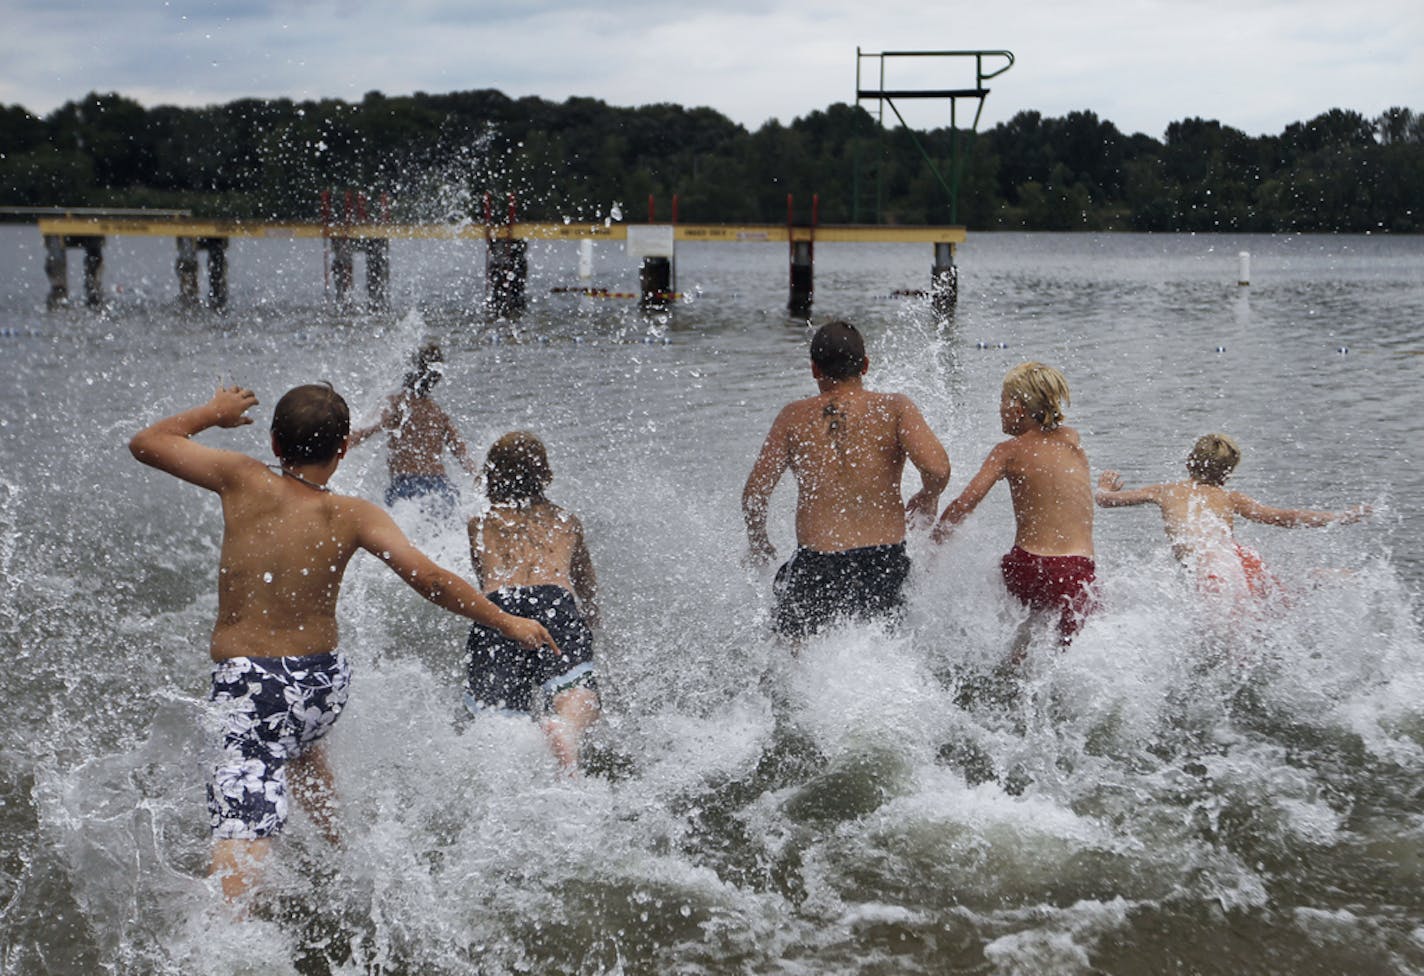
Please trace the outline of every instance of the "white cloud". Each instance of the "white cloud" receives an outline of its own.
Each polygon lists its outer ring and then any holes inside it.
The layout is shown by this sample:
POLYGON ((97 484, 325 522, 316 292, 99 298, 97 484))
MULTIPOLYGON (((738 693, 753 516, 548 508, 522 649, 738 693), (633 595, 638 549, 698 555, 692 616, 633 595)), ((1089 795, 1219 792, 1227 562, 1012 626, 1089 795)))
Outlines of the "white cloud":
MULTIPOLYGON (((1420 5, 1389 0, 1363 0, 1349 5, 1313 0, 1251 4, 1215 0, 986 4, 954 0, 943 3, 751 0, 688 7, 669 4, 430 0, 393 6, 371 2, 218 2, 114 0, 106 5, 21 2, 9 12, 0 57, 6 65, 0 99, 43 113, 92 90, 123 92, 147 103, 206 104, 244 96, 357 97, 374 88, 392 95, 494 87, 512 96, 591 96, 619 106, 663 102, 710 106, 753 128, 773 116, 783 121, 854 97, 855 50, 1011 49, 1018 58, 1013 69, 994 81, 982 124, 991 125, 1027 108, 1054 115, 1087 108, 1125 130, 1160 135, 1168 122, 1191 116, 1209 117, 1258 135, 1338 106, 1373 114, 1398 103, 1422 110, 1424 18, 1420 5)), ((911 87, 967 87, 973 76, 951 63, 896 61, 892 82, 911 87)), ((947 123, 947 103, 904 104, 908 120, 917 126, 947 123)))

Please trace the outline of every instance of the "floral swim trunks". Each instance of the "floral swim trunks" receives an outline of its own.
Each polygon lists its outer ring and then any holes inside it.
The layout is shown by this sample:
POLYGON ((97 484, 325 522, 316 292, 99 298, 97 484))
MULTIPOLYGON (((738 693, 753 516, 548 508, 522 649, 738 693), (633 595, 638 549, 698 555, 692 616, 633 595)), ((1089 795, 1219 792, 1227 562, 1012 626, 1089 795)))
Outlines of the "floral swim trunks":
POLYGON ((258 839, 279 832, 288 815, 286 762, 299 756, 329 731, 346 704, 350 679, 349 663, 340 651, 281 657, 237 657, 213 663, 210 701, 220 706, 224 753, 206 790, 214 839, 258 839))

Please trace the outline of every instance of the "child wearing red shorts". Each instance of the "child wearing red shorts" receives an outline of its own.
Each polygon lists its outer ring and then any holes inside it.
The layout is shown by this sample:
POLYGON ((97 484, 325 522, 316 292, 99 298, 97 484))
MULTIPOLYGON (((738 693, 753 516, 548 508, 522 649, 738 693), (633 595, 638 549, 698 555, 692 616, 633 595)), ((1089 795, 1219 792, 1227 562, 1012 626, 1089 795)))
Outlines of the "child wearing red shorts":
POLYGON ((934 530, 933 539, 942 543, 1000 479, 1008 482, 1016 521, 1015 545, 1000 563, 1007 590, 1032 610, 1018 637, 1012 659, 1016 663, 1023 659, 1030 628, 1046 615, 1054 617, 1060 640, 1066 647, 1094 605, 1093 495, 1088 460, 1075 430, 1063 425, 1063 409, 1070 399, 1067 381, 1058 369, 1036 362, 1025 362, 1009 371, 1003 382, 1000 407, 1001 429, 1010 437, 996 446, 961 494, 945 508, 934 530))

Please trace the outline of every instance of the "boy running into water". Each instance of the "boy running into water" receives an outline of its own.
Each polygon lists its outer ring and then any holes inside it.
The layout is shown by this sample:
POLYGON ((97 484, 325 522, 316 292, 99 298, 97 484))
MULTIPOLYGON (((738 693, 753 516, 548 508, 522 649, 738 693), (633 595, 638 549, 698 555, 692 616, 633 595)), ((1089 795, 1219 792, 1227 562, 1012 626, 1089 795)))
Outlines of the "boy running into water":
POLYGON ((443 375, 443 357, 439 346, 432 342, 422 347, 414 358, 412 371, 406 374, 401 391, 389 397, 376 424, 351 432, 350 445, 354 447, 381 430, 388 431, 388 464, 390 483, 384 495, 387 508, 400 499, 432 499, 431 511, 445 518, 453 513, 459 497, 458 491, 450 482, 442 458, 447 449, 473 477, 478 474, 476 465, 450 417, 429 395, 443 375))
POLYGON ((349 415, 346 403, 329 385, 305 385, 289 390, 275 406, 270 441, 281 466, 270 466, 244 454, 198 444, 189 438, 211 427, 233 428, 253 423, 247 411, 258 403, 253 391, 235 386, 219 389, 208 403, 156 422, 133 436, 129 446, 136 459, 220 495, 224 525, 219 571, 218 615, 209 647, 214 664, 210 700, 223 706, 224 753, 207 791, 215 846, 209 873, 219 875, 224 895, 233 899, 252 887, 274 836, 286 821, 288 784, 329 841, 338 841, 331 815, 332 781, 319 744, 346 704, 350 671, 339 647, 335 611, 344 570, 358 548, 375 554, 420 594, 445 609, 498 629, 528 648, 553 644, 546 630, 536 622, 504 613, 461 578, 438 566, 412 546, 386 512, 367 501, 335 494, 327 486, 348 446, 349 415))
POLYGON ((1100 477, 1096 498, 1099 507, 1119 507, 1152 503, 1159 507, 1174 556, 1193 574, 1199 591, 1236 597, 1265 597, 1273 583, 1258 554, 1235 539, 1233 519, 1237 515, 1256 522, 1285 527, 1318 527, 1333 523, 1354 523, 1369 515, 1368 506, 1355 506, 1342 512, 1275 508, 1261 503, 1240 492, 1229 491, 1223 486, 1241 460, 1241 449, 1231 437, 1216 432, 1198 438, 1186 460, 1187 480, 1124 491, 1122 479, 1116 471, 1105 471, 1100 477))
POLYGON ((543 492, 553 478, 543 443, 532 434, 520 431, 505 434, 489 450, 484 470, 490 510, 467 523, 475 576, 494 604, 514 615, 543 619, 558 641, 559 653, 554 656, 522 645, 477 622, 466 640, 469 658, 465 704, 474 715, 487 710, 527 715, 535 711, 534 690, 541 692, 542 727, 557 759, 567 771, 576 771, 583 734, 600 713, 592 656, 592 627, 598 624, 595 575, 579 518, 549 501, 543 492))
POLYGON ((1069 386, 1060 370, 1037 362, 1025 362, 1009 371, 1002 385, 1000 412, 1002 430, 1011 437, 997 445, 962 493, 945 508, 933 533, 935 542, 944 542, 954 526, 965 518, 1001 478, 1009 484, 1016 524, 1015 545, 1001 560, 1001 570, 1007 589, 1034 612, 1016 642, 1011 663, 1021 662, 1027 645, 1028 627, 1039 616, 1056 613, 1060 642, 1067 646, 1094 605, 1093 499, 1088 460, 1075 429, 1063 426, 1063 407, 1070 402, 1069 386))
POLYGON ((871 392, 861 384, 870 363, 859 331, 845 322, 830 322, 817 330, 810 347, 811 371, 820 393, 787 405, 775 420, 745 484, 742 504, 752 560, 763 565, 776 557, 766 529, 768 502, 781 476, 789 467, 797 482, 796 553, 776 574, 773 620, 775 631, 791 639, 806 636, 843 617, 896 617, 902 606, 902 588, 911 566, 904 543, 907 524, 917 519, 930 520, 950 474, 949 457, 913 402, 903 394, 871 392), (922 489, 904 503, 901 493, 902 473, 907 460, 921 473, 922 489))

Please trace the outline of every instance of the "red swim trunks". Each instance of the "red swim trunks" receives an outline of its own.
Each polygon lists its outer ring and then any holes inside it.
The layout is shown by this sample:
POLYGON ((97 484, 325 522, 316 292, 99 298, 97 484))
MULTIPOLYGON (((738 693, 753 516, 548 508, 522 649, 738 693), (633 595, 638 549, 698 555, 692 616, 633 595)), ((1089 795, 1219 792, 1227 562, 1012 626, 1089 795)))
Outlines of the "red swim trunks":
POLYGON ((1000 561, 1005 584, 1010 593, 1036 611, 1060 611, 1058 627, 1063 643, 1067 644, 1081 627, 1084 619, 1096 606, 1092 585, 1095 581, 1095 564, 1093 559, 1083 556, 1056 556, 1035 554, 1016 546, 1000 561))

